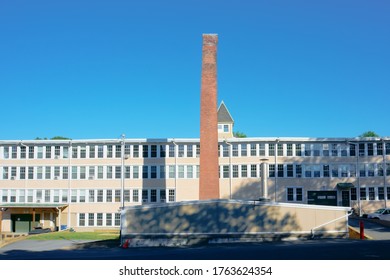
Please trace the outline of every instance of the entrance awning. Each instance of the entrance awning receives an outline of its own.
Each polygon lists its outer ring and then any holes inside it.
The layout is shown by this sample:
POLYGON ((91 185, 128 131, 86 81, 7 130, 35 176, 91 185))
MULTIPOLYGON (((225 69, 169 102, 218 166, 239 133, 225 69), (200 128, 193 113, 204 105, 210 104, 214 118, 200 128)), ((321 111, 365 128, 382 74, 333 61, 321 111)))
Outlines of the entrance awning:
POLYGON ((4 204, 0 204, 0 208, 41 208, 41 209, 44 208, 59 208, 63 209, 67 207, 69 205, 67 204, 49 203, 46 204, 42 203, 8 203, 4 204))
POLYGON ((349 189, 354 187, 355 186, 351 183, 338 183, 336 186, 336 188, 341 189, 349 189))

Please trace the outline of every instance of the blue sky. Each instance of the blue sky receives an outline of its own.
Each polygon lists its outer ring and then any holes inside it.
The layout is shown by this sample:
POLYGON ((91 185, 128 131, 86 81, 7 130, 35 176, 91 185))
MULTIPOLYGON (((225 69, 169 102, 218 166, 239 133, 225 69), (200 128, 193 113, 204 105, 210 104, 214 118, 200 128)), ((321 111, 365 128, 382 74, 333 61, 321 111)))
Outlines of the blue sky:
POLYGON ((218 52, 218 101, 224 101, 235 121, 235 129, 253 137, 354 137, 370 129, 382 136, 390 136, 390 5, 390 1, 334 0, 323 1, 207 0, 122 1, 78 0, 58 1, 0 0, 0 72, 1 120, 0 139, 26 140, 41 137, 65 136, 74 139, 117 138, 124 133, 127 138, 199 138, 200 86, 202 33, 217 33, 219 37, 218 52))

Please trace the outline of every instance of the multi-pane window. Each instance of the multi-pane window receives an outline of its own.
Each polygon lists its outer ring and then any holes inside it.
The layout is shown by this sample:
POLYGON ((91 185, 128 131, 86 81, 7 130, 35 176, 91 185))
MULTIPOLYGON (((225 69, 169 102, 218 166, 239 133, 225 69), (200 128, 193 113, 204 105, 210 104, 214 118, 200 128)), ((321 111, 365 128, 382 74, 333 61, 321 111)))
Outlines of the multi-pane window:
POLYGON ((293 164, 287 164, 287 177, 291 177, 295 176, 293 174, 293 164))
POLYGON ((142 202, 148 202, 149 201, 148 196, 148 190, 142 190, 142 202))
POLYGON ((54 169, 54 177, 55 179, 59 179, 60 175, 60 171, 61 167, 59 166, 55 166, 54 169))
POLYGON ((80 146, 80 158, 86 158, 86 146, 84 145, 82 146, 80 146))
POLYGON ((69 157, 69 147, 63 147, 63 158, 65 159, 69 157))
POLYGON ((364 143, 360 143, 359 146, 359 156, 365 156, 365 144, 364 143))
POLYGON ((161 158, 165 158, 166 156, 166 146, 164 145, 160 145, 160 156, 161 158))
POLYGON ((42 166, 38 166, 37 169, 37 179, 43 179, 43 167, 42 166))
POLYGON ((130 156, 131 146, 129 145, 125 145, 125 149, 124 153, 125 157, 129 157, 130 156))
POLYGON ((28 167, 28 179, 34 179, 34 167, 28 167))
POLYGON ((245 178, 248 177, 247 166, 248 165, 241 165, 241 177, 245 178))
POLYGON ((335 164, 333 165, 332 166, 332 177, 337 177, 335 178, 339 177, 339 166, 335 164))
POLYGON ((112 226, 112 214, 111 213, 107 213, 106 216, 106 226, 112 226))
POLYGON ((27 193, 27 201, 28 203, 32 203, 33 201, 33 190, 28 190, 27 193))
POLYGON ((157 166, 151 166, 151 174, 150 174, 152 179, 158 178, 157 177, 157 166))
POLYGON ((330 171, 329 167, 330 169, 329 165, 323 165, 323 177, 329 177, 330 175, 330 171))
POLYGON ((103 190, 99 189, 98 191, 97 189, 97 202, 103 202, 103 190))
POLYGON ((275 177, 275 164, 270 164, 269 167, 269 177, 275 177))
POLYGON ((151 198, 150 198, 152 203, 155 202, 157 202, 157 191, 156 189, 152 189, 151 192, 151 198))
POLYGON ((79 202, 82 203, 86 202, 86 190, 80 190, 79 193, 79 202))
POLYGON ((369 200, 375 200, 375 188, 373 187, 369 187, 368 190, 368 196, 369 200))
POLYGON ((193 179, 193 167, 192 165, 188 165, 187 168, 187 178, 191 179, 192 177, 193 179))
POLYGON ((277 171, 277 176, 281 178, 284 177, 284 168, 283 164, 278 164, 277 166, 278 170, 277 171))
POLYGON ((250 144, 250 150, 251 156, 257 156, 257 145, 255 143, 251 143, 253 144, 250 144))
POLYGON ((277 155, 279 156, 283 156, 283 144, 277 144, 277 155))
POLYGON ((72 203, 76 203, 77 201, 77 190, 72 190, 71 193, 71 201, 72 203))
POLYGON ((287 144, 287 156, 293 156, 293 145, 291 144, 287 144))
POLYGON ((28 147, 29 153, 29 159, 33 159, 34 157, 34 146, 30 146, 28 147))
POLYGON ((252 178, 256 178, 257 176, 257 165, 253 164, 251 166, 250 164, 251 170, 251 176, 252 178))
POLYGON ((19 203, 24 203, 25 201, 25 190, 19 190, 19 203))
POLYGON ((352 189, 351 187, 351 200, 356 201, 357 199, 357 190, 354 186, 352 189))
POLYGON ((365 187, 361 187, 360 190, 360 199, 363 200, 367 200, 367 194, 366 189, 365 187))
POLYGON ((26 179, 26 167, 20 167, 20 179, 26 179))
POLYGON ((120 221, 121 223, 120 217, 121 219, 121 214, 119 213, 115 213, 115 221, 114 219, 115 226, 120 226, 120 221))
POLYGON ((79 226, 85 226, 85 213, 80 213, 79 216, 79 226))
POLYGON ((302 176, 302 165, 296 165, 295 168, 295 173, 297 178, 303 177, 302 176))
POLYGON ((174 202, 175 200, 175 190, 170 189, 168 193, 169 195, 168 200, 169 198, 169 202, 174 202))
POLYGON ((3 167, 3 179, 8 179, 9 175, 9 167, 3 167))
MULTIPOLYGON (((199 157, 200 155, 200 145, 198 145, 200 144, 196 145, 196 157, 199 157)), ((390 151, 390 146, 389 148, 389 153, 390 151)))
POLYGON ((238 178, 239 176, 239 166, 237 165, 233 165, 233 178, 238 178))
POLYGON ((61 192, 61 198, 63 203, 67 203, 68 201, 68 191, 65 189, 64 188, 61 192))
POLYGON ((238 157, 238 144, 232 144, 232 156, 234 157, 238 157))
POLYGON ((42 159, 43 157, 43 146, 38 146, 37 149, 37 157, 38 159, 42 159))
POLYGON ((165 165, 161 165, 160 168, 160 179, 164 179, 166 175, 166 167, 165 165))
POLYGON ((77 158, 78 156, 78 147, 77 146, 73 146, 72 149, 72 158, 77 158))
POLYGON ((338 156, 338 144, 331 144, 331 149, 332 147, 331 153, 332 151, 332 156, 338 156))
POLYGON ((113 145, 107 145, 107 158, 112 158, 113 156, 113 145))
POLYGON ((86 166, 80 166, 80 179, 86 179, 86 166))
POLYGON ((115 166, 115 177, 116 179, 120 179, 121 177, 121 166, 115 166))
POLYGON ((51 167, 50 166, 46 166, 45 169, 45 179, 51 179, 51 167))
POLYGON ((88 202, 95 202, 95 190, 89 190, 88 193, 89 193, 88 202))
POLYGON ((173 158, 174 156, 175 158, 175 146, 173 145, 169 145, 169 157, 173 158))
POLYGON ((139 202, 139 191, 140 190, 137 189, 133 190, 133 202, 139 202))
POLYGON ((96 225, 98 226, 102 226, 103 224, 103 213, 97 213, 96 218, 97 216, 96 221, 96 225))
POLYGON ((104 154, 104 146, 102 145, 98 145, 98 158, 103 158, 104 154))
POLYGON ((157 145, 151 145, 151 157, 153 158, 157 157, 157 145))
POLYGON ((115 156, 116 158, 120 158, 122 157, 121 150, 122 149, 121 145, 116 145, 115 148, 115 156))
POLYGON ((287 187, 287 201, 294 202, 299 202, 303 201, 303 188, 299 187, 287 187))
POLYGON ((184 165, 179 165, 178 168, 178 178, 184 178, 184 172, 185 174, 184 169, 185 171, 184 165))
POLYGON ((115 202, 121 202, 121 190, 115 190, 115 202))
POLYGON ((112 194, 112 190, 106 190, 106 202, 112 202, 112 197, 113 199, 112 194))
POLYGON ((268 146, 268 155, 271 156, 275 156, 275 144, 270 143, 268 146))
POLYGON ((98 166, 98 179, 103 179, 104 175, 104 170, 103 166, 98 166))
POLYGON ((367 155, 369 156, 373 156, 374 154, 374 147, 373 143, 367 143, 367 155))
POLYGON ((8 190, 3 190, 2 193, 2 201, 3 203, 7 203, 8 201, 8 190))
POLYGON ((51 191, 49 190, 44 190, 44 198, 45 202, 51 202, 51 191))
POLYGON ((229 146, 225 144, 222 145, 223 152, 222 156, 225 157, 229 157, 229 146))
POLYGON ((178 144, 178 157, 185 157, 185 145, 180 144, 179 146, 178 144))
POLYGON ((229 165, 223 165, 223 178, 229 178, 229 165))
POLYGON ((139 177, 139 166, 133 166, 133 179, 138 179, 139 177))
POLYGON ((88 226, 94 226, 94 222, 95 214, 93 213, 89 213, 88 216, 88 226))
POLYGON ((247 156, 247 144, 241 144, 241 156, 247 156))
POLYGON ((133 156, 134 158, 138 158, 139 156, 139 145, 134 145, 133 148, 133 156))
POLYGON ((124 190, 124 202, 130 202, 130 190, 124 190))
POLYGON ((4 159, 8 159, 9 157, 9 147, 4 147, 3 150, 3 155, 4 159))
POLYGON ((142 178, 144 179, 148 179, 148 168, 149 170, 148 166, 142 166, 142 178))
POLYGON ((77 166, 72 166, 72 179, 77 179, 77 172, 78 174, 77 170, 77 166))
POLYGON ((96 148, 95 150, 95 145, 91 145, 90 147, 89 145, 89 158, 95 158, 95 154, 96 148))
POLYGON ((173 165, 169 165, 169 178, 175 178, 176 174, 175 176, 175 166, 173 165))
POLYGON ((187 157, 193 157, 193 147, 194 149, 193 145, 187 145, 187 157))
POLYGON ((88 173, 89 179, 93 180, 94 178, 95 180, 95 166, 89 166, 88 171, 89 175, 88 173))
POLYGON ((125 166, 125 178, 128 179, 130 178, 131 170, 130 166, 125 166))
POLYGON ((302 145, 300 144, 296 144, 295 146, 296 152, 296 156, 302 156, 302 145))
POLYGON ((26 147, 25 146, 21 146, 20 149, 20 154, 21 152, 20 157, 21 159, 25 159, 26 157, 26 147))
POLYGON ((54 203, 58 203, 60 198, 60 191, 58 190, 54 190, 53 201, 54 203))
POLYGON ((148 158, 149 156, 149 147, 150 146, 146 145, 141 146, 143 147, 143 158, 148 158))
POLYGON ((160 202, 165 202, 166 200, 166 190, 160 190, 160 202))
POLYGON ((349 144, 349 155, 352 156, 356 156, 356 145, 354 144, 349 144))
POLYGON ((113 173, 113 166, 107 166, 106 178, 108 179, 112 179, 113 173))

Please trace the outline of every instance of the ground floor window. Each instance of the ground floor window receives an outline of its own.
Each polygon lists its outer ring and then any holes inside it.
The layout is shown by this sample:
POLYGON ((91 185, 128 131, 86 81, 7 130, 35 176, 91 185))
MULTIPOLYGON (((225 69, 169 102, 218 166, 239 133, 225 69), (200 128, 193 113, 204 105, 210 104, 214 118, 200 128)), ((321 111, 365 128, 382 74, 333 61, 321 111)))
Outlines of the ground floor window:
POLYGON ((292 202, 299 202, 303 201, 303 188, 301 187, 287 187, 287 201, 292 202))

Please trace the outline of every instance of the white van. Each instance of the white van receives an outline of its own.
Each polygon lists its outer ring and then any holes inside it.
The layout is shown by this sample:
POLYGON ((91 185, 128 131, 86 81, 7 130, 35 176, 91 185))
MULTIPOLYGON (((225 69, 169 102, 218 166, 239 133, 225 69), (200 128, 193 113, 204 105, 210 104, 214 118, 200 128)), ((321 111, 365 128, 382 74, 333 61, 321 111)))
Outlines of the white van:
POLYGON ((376 219, 390 221, 390 208, 382 208, 377 210, 373 213, 368 214, 367 217, 370 219, 376 219))

